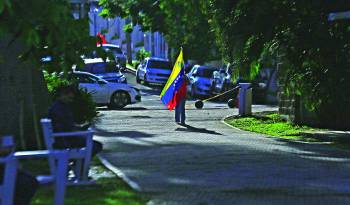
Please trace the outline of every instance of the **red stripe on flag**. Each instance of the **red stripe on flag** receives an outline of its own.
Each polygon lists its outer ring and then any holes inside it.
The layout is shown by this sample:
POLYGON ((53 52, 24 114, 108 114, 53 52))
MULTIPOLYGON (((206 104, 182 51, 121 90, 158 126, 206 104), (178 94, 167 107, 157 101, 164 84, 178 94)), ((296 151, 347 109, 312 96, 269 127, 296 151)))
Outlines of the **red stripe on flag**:
POLYGON ((173 110, 174 108, 177 104, 179 102, 185 98, 186 98, 187 87, 185 86, 187 86, 185 81, 184 81, 181 86, 179 90, 175 92, 173 99, 169 102, 167 106, 169 110, 173 110))

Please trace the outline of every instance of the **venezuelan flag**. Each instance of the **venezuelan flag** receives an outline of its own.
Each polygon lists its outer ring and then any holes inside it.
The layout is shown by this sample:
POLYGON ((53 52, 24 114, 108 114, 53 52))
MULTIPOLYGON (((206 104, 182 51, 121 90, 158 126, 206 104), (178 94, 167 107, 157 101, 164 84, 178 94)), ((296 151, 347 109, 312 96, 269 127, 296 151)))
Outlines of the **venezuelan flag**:
POLYGON ((177 103, 184 99, 186 96, 186 79, 184 65, 182 48, 180 52, 180 53, 175 63, 171 74, 160 95, 161 99, 162 102, 166 105, 169 110, 173 110, 177 103))

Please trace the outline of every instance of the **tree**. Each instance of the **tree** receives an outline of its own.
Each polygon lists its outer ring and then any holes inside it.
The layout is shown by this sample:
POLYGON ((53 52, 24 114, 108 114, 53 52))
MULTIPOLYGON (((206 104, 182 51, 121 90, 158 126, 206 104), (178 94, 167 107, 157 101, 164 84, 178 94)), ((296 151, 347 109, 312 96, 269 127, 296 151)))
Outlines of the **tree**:
POLYGON ((305 101, 307 106, 312 110, 317 110, 319 118, 326 124, 333 127, 344 128, 349 126, 350 103, 349 99, 350 93, 348 88, 350 84, 350 74, 349 69, 350 53, 348 48, 350 44, 349 21, 328 22, 329 5, 327 1, 303 1, 291 0, 287 1, 273 0, 260 1, 250 0, 237 0, 233 1, 217 0, 210 0, 206 6, 211 17, 211 22, 216 34, 222 53, 226 59, 234 64, 236 69, 242 75, 253 77, 262 65, 268 64, 267 56, 276 56, 276 53, 283 54, 283 60, 286 66, 281 71, 286 89, 294 89, 305 101))
POLYGON ((47 110, 48 102, 48 96, 41 69, 47 69, 51 71, 70 70, 72 65, 78 62, 82 63, 80 56, 89 52, 96 47, 96 43, 95 39, 88 36, 88 23, 87 19, 74 20, 67 0, 29 0, 25 1, 15 0, 2 0, 0 4, 0 77, 1 75, 0 88, 1 123, 0 135, 9 134, 15 135, 18 141, 18 144, 25 148, 34 144, 40 142, 40 137, 35 138, 40 132, 38 122, 40 117, 44 116, 47 110), (41 58, 48 56, 52 57, 52 62, 48 63, 41 62, 41 58))
POLYGON ((163 33, 170 47, 176 49, 177 49, 182 45, 187 58, 194 59, 202 62, 214 59, 217 59, 216 46, 215 47, 214 33, 211 32, 206 14, 202 7, 204 0, 171 0, 167 1, 149 0, 100 0, 100 4, 105 8, 100 15, 107 17, 120 16, 126 18, 131 18, 133 25, 139 24, 143 31, 159 32, 163 33))

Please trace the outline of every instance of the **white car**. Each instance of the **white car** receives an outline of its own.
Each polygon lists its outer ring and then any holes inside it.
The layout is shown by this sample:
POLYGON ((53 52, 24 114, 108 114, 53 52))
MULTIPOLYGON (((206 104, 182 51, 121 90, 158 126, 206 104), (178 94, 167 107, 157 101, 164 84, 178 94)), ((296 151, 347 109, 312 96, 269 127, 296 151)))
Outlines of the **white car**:
POLYGON ((136 88, 124 83, 112 83, 105 80, 97 76, 90 73, 84 72, 76 72, 71 73, 71 78, 75 79, 79 84, 79 88, 83 88, 92 95, 92 97, 96 104, 102 105, 106 105, 113 109, 120 109, 125 107, 126 105, 135 103, 141 101, 141 97, 139 89, 136 88))
POLYGON ((161 84, 165 85, 172 71, 172 67, 170 61, 166 59, 152 57, 148 57, 143 60, 138 67, 136 71, 136 81, 137 83, 141 83, 141 79, 145 85, 151 83, 161 84))

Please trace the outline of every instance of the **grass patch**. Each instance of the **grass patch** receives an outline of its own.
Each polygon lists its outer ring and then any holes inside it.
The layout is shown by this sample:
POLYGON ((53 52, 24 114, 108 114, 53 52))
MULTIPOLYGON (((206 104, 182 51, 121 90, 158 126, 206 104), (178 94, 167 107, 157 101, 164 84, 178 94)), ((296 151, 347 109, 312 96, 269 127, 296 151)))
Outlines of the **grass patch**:
MULTIPOLYGON (((117 177, 104 167, 98 160, 94 160, 92 164, 93 169, 95 175, 102 175, 97 179, 97 183, 95 185, 83 186, 68 186, 66 190, 65 201, 65 205, 94 205, 98 204, 109 205, 142 205, 147 203, 147 197, 144 195, 131 189, 124 181, 117 177), (102 174, 106 172, 109 172, 109 174, 102 174)), ((44 186, 40 187, 33 199, 32 205, 45 205, 53 203, 53 186, 44 186)), ((37 174, 39 173, 43 174, 43 170, 47 173, 49 169, 46 161, 40 160, 36 160, 32 162, 26 162, 22 163, 24 168, 32 173, 37 174)))
POLYGON ((320 130, 306 126, 302 126, 294 125, 285 119, 277 113, 261 113, 250 117, 236 118, 237 117, 225 119, 225 122, 233 126, 243 130, 260 133, 272 136, 288 139, 300 140, 307 141, 317 141, 317 139, 306 137, 301 134, 304 132, 310 132, 320 130))

